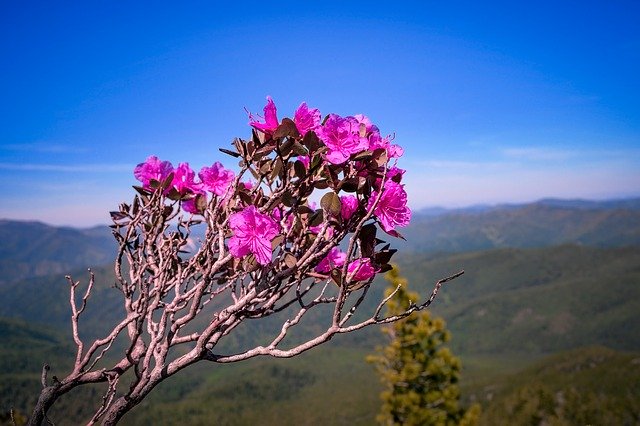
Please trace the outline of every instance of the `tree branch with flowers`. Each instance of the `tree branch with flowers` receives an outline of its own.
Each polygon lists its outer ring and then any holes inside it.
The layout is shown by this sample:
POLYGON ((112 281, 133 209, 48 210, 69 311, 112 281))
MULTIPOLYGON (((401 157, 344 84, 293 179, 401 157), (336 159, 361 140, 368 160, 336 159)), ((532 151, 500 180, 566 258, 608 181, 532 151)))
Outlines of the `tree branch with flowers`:
POLYGON ((152 156, 135 168, 134 175, 140 182, 132 202, 111 213, 113 234, 119 247, 115 264, 116 287, 121 293, 126 316, 106 336, 86 344, 77 328, 83 311, 89 304, 94 281, 92 273, 82 297, 76 296, 81 284, 69 277, 72 330, 77 350, 73 371, 63 379, 47 380, 48 369, 43 369, 41 393, 29 423, 40 424, 46 420, 48 410, 60 396, 77 387, 92 383, 106 383, 102 402, 88 423, 115 424, 163 381, 196 362, 231 363, 259 356, 291 357, 326 342, 338 334, 348 333, 373 324, 390 323, 430 306, 442 284, 460 274, 440 280, 424 302, 414 302, 402 313, 384 317, 381 311, 390 298, 382 299, 368 319, 354 321, 354 314, 362 306, 375 275, 392 269, 389 263, 396 250, 380 236, 402 237, 396 229, 408 225, 411 215, 402 181, 404 171, 396 166, 404 151, 363 115, 343 117, 332 113, 322 119, 320 112, 302 103, 292 118, 278 119, 275 103, 268 96, 263 118, 248 114, 253 136, 248 140, 236 139, 231 149, 220 149, 239 161, 237 173, 217 162, 196 174, 187 163, 172 164, 152 156), (220 351, 221 342, 245 320, 265 318, 280 313, 287 316, 274 336, 260 345, 231 354, 220 351), (287 343, 286 336, 309 312, 323 305, 331 308, 323 331, 300 342, 287 343), (118 338, 126 341, 124 355, 111 354, 118 338))

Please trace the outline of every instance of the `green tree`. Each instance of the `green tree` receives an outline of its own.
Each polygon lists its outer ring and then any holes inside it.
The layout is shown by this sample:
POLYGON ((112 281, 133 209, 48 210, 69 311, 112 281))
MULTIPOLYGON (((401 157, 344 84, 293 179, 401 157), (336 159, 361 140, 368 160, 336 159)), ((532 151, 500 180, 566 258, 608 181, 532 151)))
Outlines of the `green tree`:
MULTIPOLYGON (((444 344, 450 340, 450 334, 445 327, 445 321, 440 318, 432 318, 428 311, 419 311, 402 320, 383 327, 382 332, 390 338, 389 345, 377 349, 377 355, 368 356, 367 360, 375 365, 385 389, 381 394, 383 403, 377 419, 381 425, 472 425, 477 423, 480 412, 480 406, 475 404, 466 410, 460 405, 460 391, 457 383, 459 379, 461 366, 460 362, 444 344)), ((390 284, 386 291, 386 297, 396 292, 387 305, 387 314, 392 315, 403 312, 419 299, 418 294, 407 290, 407 281, 399 275, 398 269, 395 267, 385 275, 390 284)))

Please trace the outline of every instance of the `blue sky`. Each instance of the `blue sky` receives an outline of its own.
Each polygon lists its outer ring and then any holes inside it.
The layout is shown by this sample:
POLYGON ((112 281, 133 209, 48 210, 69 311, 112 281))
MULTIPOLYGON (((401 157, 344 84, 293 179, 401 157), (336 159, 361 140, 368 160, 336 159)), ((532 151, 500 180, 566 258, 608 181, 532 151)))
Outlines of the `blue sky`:
POLYGON ((399 166, 407 168, 406 185, 413 209, 434 206, 454 207, 482 203, 523 202, 548 197, 601 199, 640 196, 640 12, 639 2, 538 2, 526 4, 515 2, 243 2, 222 6, 209 2, 183 2, 170 5, 112 2, 2 2, 0 6, 0 93, 0 177, 5 182, 0 217, 41 220, 49 223, 85 226, 108 222, 108 211, 132 197, 132 168, 152 153, 175 163, 187 161, 196 169, 220 160, 233 167, 233 163, 216 149, 250 133, 244 108, 261 113, 266 94, 273 96, 281 116, 290 115, 302 100, 326 113, 366 114, 407 151, 399 166))

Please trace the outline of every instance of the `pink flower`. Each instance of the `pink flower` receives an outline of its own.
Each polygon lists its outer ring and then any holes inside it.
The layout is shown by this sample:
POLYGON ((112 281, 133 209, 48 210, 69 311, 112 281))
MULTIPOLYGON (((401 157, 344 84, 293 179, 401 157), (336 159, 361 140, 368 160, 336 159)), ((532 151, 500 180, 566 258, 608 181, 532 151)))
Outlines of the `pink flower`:
POLYGON ((202 188, 207 191, 209 191, 219 196, 225 195, 235 177, 234 172, 224 168, 220 162, 216 162, 210 167, 203 167, 198 175, 202 182, 202 188))
MULTIPOLYGON (((406 171, 395 166, 392 166, 387 170, 386 179, 387 182, 392 181, 398 183, 400 183, 405 172, 406 171)), ((375 184, 375 188, 379 188, 382 182, 382 177, 376 179, 375 184)))
POLYGON ((344 220, 349 220, 353 214, 357 211, 359 203, 357 197, 350 195, 346 196, 340 196, 341 204, 341 215, 344 220))
POLYGON ((329 273, 332 269, 342 267, 346 260, 346 253, 342 252, 338 247, 333 247, 327 255, 327 256, 320 261, 316 267, 315 270, 320 273, 329 273))
POLYGON ((387 180, 391 180, 395 182, 400 183, 404 174, 406 170, 393 166, 387 170, 387 180))
POLYGON ((309 109, 306 103, 307 102, 303 102, 294 113, 294 122, 299 132, 303 136, 309 131, 315 130, 320 124, 321 119, 321 115, 319 109, 309 109))
MULTIPOLYGON (((390 232, 394 230, 396 226, 406 226, 409 222, 411 218, 411 212, 407 205, 407 195, 402 185, 392 181, 387 181, 381 195, 380 200, 374 211, 375 214, 385 232, 390 232)), ((373 191, 369 199, 367 209, 370 209, 378 195, 378 191, 373 191)))
POLYGON ((251 205, 240 212, 232 214, 229 218, 229 225, 234 235, 230 239, 228 244, 231 254, 237 258, 242 257, 250 253, 254 254, 258 263, 265 265, 271 261, 272 253, 272 249, 271 242, 280 230, 280 225, 269 216, 259 212, 255 206, 251 205))
POLYGON ((388 136, 384 138, 381 137, 379 130, 376 125, 371 125, 366 117, 362 116, 367 121, 362 121, 366 126, 366 137, 368 141, 368 149, 372 151, 382 148, 386 150, 389 158, 400 158, 404 153, 403 148, 398 145, 392 144, 391 143, 392 136, 388 136))
MULTIPOLYGON (((334 228, 330 226, 326 229, 325 234, 325 239, 329 240, 333 238, 334 232, 334 228)), ((321 223, 320 225, 314 226, 309 227, 309 231, 316 235, 319 234, 322 229, 323 225, 321 223)))
POLYGON ((373 129, 377 130, 377 127, 373 125, 370 119, 366 116, 362 114, 356 114, 354 117, 358 123, 359 125, 364 123, 365 127, 365 131, 366 133, 370 133, 373 129))
POLYGON ((366 139, 359 137, 359 125, 356 119, 352 117, 343 118, 335 114, 331 114, 323 126, 319 127, 317 131, 318 136, 329 149, 326 155, 326 159, 333 164, 341 164, 345 162, 349 159, 350 155, 367 149, 368 145, 366 139))
POLYGON ((134 170, 134 177, 142 183, 144 188, 149 189, 151 180, 159 181, 160 182, 164 181, 173 170, 173 167, 169 161, 161 161, 155 156, 151 156, 147 158, 145 162, 137 165, 134 170))
POLYGON ((245 189, 250 190, 254 188, 255 184, 256 183, 251 180, 243 182, 241 182, 240 185, 244 186, 245 189))
MULTIPOLYGON (((183 200, 181 203, 182 209, 187 212, 193 214, 198 214, 202 213, 198 210, 197 205, 197 198, 199 197, 194 197, 192 198, 187 200, 183 200)), ((206 194, 202 193, 198 195, 204 197, 204 198, 206 202, 206 194)))
POLYGON ((347 269, 348 277, 353 281, 365 281, 370 279, 375 275, 377 271, 371 264, 371 260, 368 258, 359 258, 349 263, 347 269))
POLYGON ((189 193, 196 193, 201 192, 201 184, 195 182, 195 173, 190 167, 188 163, 180 163, 174 172, 174 177, 171 185, 182 195, 189 193))
POLYGON ((399 158, 404 154, 404 150, 401 146, 393 144, 389 144, 387 151, 390 158, 399 158))
POLYGON ((279 124, 277 116, 277 110, 275 105, 271 97, 267 95, 267 103, 264 109, 264 116, 265 122, 263 123, 258 122, 253 116, 252 114, 249 114, 249 124, 256 129, 270 135, 275 131, 279 124))

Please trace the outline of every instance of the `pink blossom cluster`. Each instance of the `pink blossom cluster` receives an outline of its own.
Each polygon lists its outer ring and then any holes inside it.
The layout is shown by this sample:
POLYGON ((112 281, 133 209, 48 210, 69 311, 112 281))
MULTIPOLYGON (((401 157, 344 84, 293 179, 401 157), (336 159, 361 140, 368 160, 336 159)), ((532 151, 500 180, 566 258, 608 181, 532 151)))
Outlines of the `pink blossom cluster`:
MULTIPOLYGON (((390 158, 400 158, 404 152, 401 147, 390 142, 390 136, 382 137, 377 126, 373 125, 368 117, 361 114, 353 116, 342 117, 336 114, 330 114, 321 126, 321 115, 319 109, 310 109, 304 101, 294 113, 294 122, 298 131, 303 136, 310 131, 314 131, 328 149, 324 159, 333 164, 343 164, 354 154, 367 150, 385 149, 390 158)), ((277 109, 271 97, 267 97, 267 104, 264 108, 264 122, 260 122, 253 114, 249 114, 249 124, 254 128, 261 131, 267 135, 272 135, 280 123, 277 116, 277 109)))
MULTIPOLYGON (((379 129, 365 115, 344 116, 329 114, 323 120, 320 111, 303 103, 295 110, 292 120, 287 119, 287 131, 279 130, 286 125, 278 119, 277 108, 271 97, 267 97, 262 118, 249 113, 249 125, 263 136, 254 148, 262 148, 269 155, 269 147, 281 143, 285 137, 294 138, 302 149, 282 161, 300 162, 307 173, 311 185, 317 180, 349 178, 352 182, 351 194, 341 194, 341 184, 330 188, 339 195, 338 210, 332 214, 339 216, 341 222, 322 225, 309 224, 305 229, 317 238, 322 238, 333 245, 326 256, 317 262, 315 269, 317 273, 330 275, 333 269, 345 269, 349 281, 368 281, 381 269, 373 257, 350 258, 336 246, 339 241, 332 241, 335 235, 351 232, 359 220, 369 220, 377 222, 382 230, 393 236, 400 236, 395 228, 407 226, 411 218, 411 212, 407 204, 407 196, 402 180, 405 171, 395 165, 404 152, 401 147, 391 143, 392 137, 382 137, 379 129), (309 135, 321 149, 304 148, 300 143, 306 142, 309 135), (290 133, 291 121, 297 132, 290 133), (369 185, 366 191, 359 190, 364 185, 369 185)), ((193 214, 205 214, 208 193, 225 205, 229 205, 227 244, 229 252, 237 259, 252 254, 259 265, 267 265, 272 262, 274 250, 272 243, 277 236, 287 244, 282 238, 293 230, 295 211, 283 205, 265 208, 264 201, 258 201, 265 187, 262 182, 237 182, 234 172, 225 168, 218 161, 209 167, 203 167, 197 175, 187 163, 180 163, 175 169, 171 163, 152 156, 135 168, 134 174, 144 188, 152 191, 160 188, 168 198, 179 201, 183 210, 193 214)), ((252 161, 252 157, 239 149, 237 156, 244 155, 245 162, 252 161)), ((315 211, 314 204, 305 199, 307 211, 315 211)), ((297 172, 301 164, 295 164, 296 175, 303 172, 297 172)))
MULTIPOLYGON (((373 266, 370 258, 358 258, 349 263, 347 267, 347 273, 350 277, 352 281, 366 281, 372 278, 379 270, 373 266)), ((333 247, 326 257, 315 267, 317 272, 326 274, 331 272, 331 270, 341 268, 345 264, 347 257, 346 253, 342 252, 338 247, 333 247)))
POLYGON ((163 191, 168 195, 173 192, 179 196, 184 210, 194 214, 200 213, 195 202, 198 196, 202 197, 206 200, 206 195, 208 191, 217 196, 225 196, 231 188, 231 184, 235 178, 234 172, 224 168, 220 162, 216 162, 210 167, 203 167, 198 174, 199 180, 196 180, 195 173, 190 167, 188 163, 181 163, 175 169, 169 161, 161 161, 155 156, 149 156, 145 162, 137 165, 134 170, 134 175, 142 184, 143 188, 150 189, 161 184, 172 175, 171 180, 163 191))

